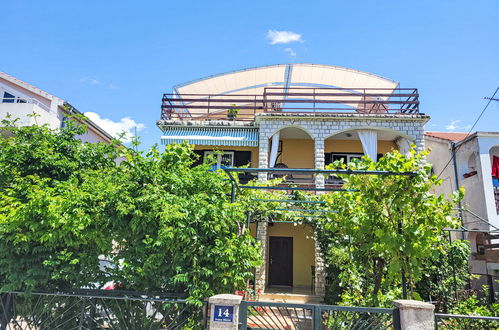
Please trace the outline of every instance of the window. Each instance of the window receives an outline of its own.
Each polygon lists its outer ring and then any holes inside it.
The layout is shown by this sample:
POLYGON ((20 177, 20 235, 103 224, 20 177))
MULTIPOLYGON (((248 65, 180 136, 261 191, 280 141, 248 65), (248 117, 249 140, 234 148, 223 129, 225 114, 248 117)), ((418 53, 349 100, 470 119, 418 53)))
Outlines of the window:
POLYGON ((15 96, 7 92, 4 92, 3 98, 2 99, 2 103, 15 103, 15 96))
POLYGON ((212 151, 204 151, 204 156, 203 158, 205 162, 208 160, 208 157, 212 156, 216 157, 216 165, 214 165, 215 168, 230 167, 234 166, 234 152, 230 151, 231 152, 223 151, 218 152, 212 151))
MULTIPOLYGON (((362 153, 325 153, 325 165, 327 165, 332 163, 337 160, 342 160, 346 164, 356 159, 360 159, 365 155, 362 153)), ((382 156, 383 158, 383 154, 377 154, 377 159, 379 160, 382 156)))
POLYGON ((344 163, 347 163, 352 161, 355 159, 362 159, 360 158, 364 155, 363 154, 351 153, 340 154, 336 153, 332 153, 331 156, 331 162, 333 162, 337 160, 343 160, 344 163))
POLYGON ((27 103, 27 101, 28 100, 17 97, 10 93, 6 92, 4 92, 2 99, 2 103, 27 103))

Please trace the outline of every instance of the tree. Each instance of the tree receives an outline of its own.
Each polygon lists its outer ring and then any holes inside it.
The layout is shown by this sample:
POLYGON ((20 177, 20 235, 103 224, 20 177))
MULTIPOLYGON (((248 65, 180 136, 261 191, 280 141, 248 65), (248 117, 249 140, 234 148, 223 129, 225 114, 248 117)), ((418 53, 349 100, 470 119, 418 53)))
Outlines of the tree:
POLYGON ((102 279, 103 274, 99 269, 98 256, 106 252, 112 247, 112 243, 103 229, 105 225, 101 218, 97 217, 99 198, 103 200, 105 192, 96 188, 87 180, 92 177, 91 173, 98 173, 116 167, 114 160, 119 154, 115 144, 93 144, 83 143, 73 137, 84 133, 85 129, 70 119, 67 127, 58 131, 53 131, 45 126, 15 127, 15 121, 4 121, 0 138, 0 281, 2 290, 63 289, 85 286, 102 279))
POLYGON ((345 303, 377 306, 387 304, 394 298, 401 297, 402 285, 402 276, 406 279, 409 298, 419 298, 419 294, 415 291, 416 284, 422 279, 422 269, 426 259, 447 254, 442 245, 445 239, 444 228, 457 226, 458 220, 453 214, 453 208, 464 192, 458 191, 448 199, 431 193, 433 186, 440 184, 440 180, 431 174, 431 166, 424 161, 425 153, 417 154, 413 150, 409 158, 396 151, 388 153, 377 162, 365 157, 361 160, 346 164, 335 162, 329 168, 346 168, 357 170, 405 172, 415 172, 415 176, 387 175, 339 175, 345 181, 344 188, 356 191, 343 193, 327 194, 325 198, 330 208, 338 213, 331 213, 326 219, 316 222, 316 229, 329 270, 330 286, 330 297, 345 303))
POLYGON ((192 147, 185 145, 171 145, 162 154, 155 147, 146 152, 134 152, 123 147, 116 141, 109 145, 85 143, 74 138, 86 130, 74 121, 68 121, 69 125, 58 131, 53 131, 44 126, 16 127, 15 123, 5 121, 1 130, 9 133, 0 136, 0 276, 1 290, 60 290, 97 286, 112 279, 124 289, 169 292, 185 292, 195 305, 210 295, 244 288, 245 280, 251 277, 251 269, 261 262, 258 247, 247 231, 242 230, 249 204, 245 202, 230 203, 230 185, 224 173, 209 171, 210 165, 192 166, 194 155, 192 147), (99 261, 104 257, 112 267, 102 267, 99 261))

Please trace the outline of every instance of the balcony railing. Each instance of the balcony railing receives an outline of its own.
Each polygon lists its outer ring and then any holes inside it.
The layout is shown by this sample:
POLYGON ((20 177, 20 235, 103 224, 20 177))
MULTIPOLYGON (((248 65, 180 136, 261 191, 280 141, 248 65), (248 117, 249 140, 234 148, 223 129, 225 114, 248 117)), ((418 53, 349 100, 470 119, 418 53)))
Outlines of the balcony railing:
POLYGON ((13 97, 15 98, 0 98, 0 104, 13 104, 17 103, 17 104, 21 103, 25 103, 34 104, 38 106, 44 110, 48 112, 50 112, 50 108, 46 105, 42 103, 39 100, 32 98, 13 97))
POLYGON ((258 113, 289 113, 319 115, 331 113, 393 114, 419 114, 419 95, 417 89, 409 88, 386 89, 380 88, 326 88, 292 87, 286 89, 282 87, 265 87, 263 94, 224 94, 220 95, 200 94, 163 94, 161 120, 231 120, 252 121, 258 113))

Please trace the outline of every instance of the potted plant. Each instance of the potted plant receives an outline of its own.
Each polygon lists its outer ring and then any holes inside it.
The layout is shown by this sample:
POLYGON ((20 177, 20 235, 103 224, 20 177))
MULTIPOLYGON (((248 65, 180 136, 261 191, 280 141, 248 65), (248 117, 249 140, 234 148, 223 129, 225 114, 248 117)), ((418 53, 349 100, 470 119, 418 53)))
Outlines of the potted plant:
POLYGON ((230 109, 228 109, 227 116, 230 120, 234 120, 236 117, 239 111, 239 109, 235 107, 234 103, 230 109))

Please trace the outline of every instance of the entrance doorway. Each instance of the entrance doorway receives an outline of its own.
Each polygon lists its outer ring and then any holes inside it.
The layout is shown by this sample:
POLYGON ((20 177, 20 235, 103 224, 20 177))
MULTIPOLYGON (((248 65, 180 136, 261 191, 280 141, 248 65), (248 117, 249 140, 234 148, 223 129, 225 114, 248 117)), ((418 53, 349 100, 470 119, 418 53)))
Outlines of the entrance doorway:
POLYGON ((268 286, 293 286, 293 237, 279 237, 271 236, 269 239, 269 271, 268 286))

